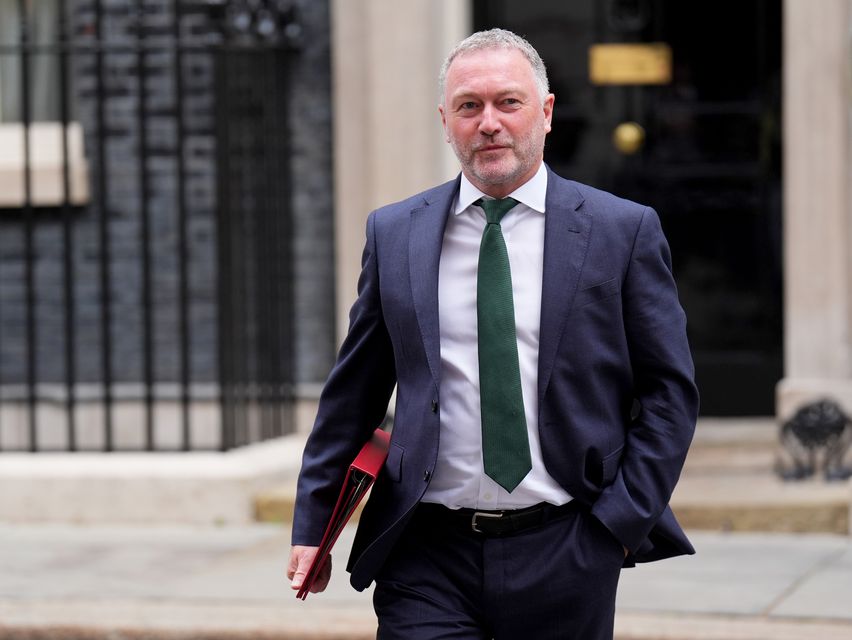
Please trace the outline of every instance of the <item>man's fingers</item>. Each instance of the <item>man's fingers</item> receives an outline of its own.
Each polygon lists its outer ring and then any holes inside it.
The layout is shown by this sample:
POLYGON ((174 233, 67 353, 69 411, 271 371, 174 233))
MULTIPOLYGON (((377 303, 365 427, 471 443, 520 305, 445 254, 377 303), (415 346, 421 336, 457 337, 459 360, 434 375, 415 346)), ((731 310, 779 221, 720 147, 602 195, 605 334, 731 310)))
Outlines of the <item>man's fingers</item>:
POLYGON ((326 560, 321 568, 317 577, 312 585, 311 592, 316 593, 324 591, 329 583, 330 579, 332 564, 332 559, 330 555, 326 560))
POLYGON ((312 557, 308 559, 303 555, 298 558, 297 566, 291 578, 291 588, 297 590, 301 588, 312 561, 312 557))
POLYGON ((294 590, 299 590, 303 583, 306 575, 317 552, 317 547, 309 547, 296 545, 291 550, 290 559, 288 564, 287 575, 291 582, 291 588, 294 590))
POLYGON ((292 571, 288 571, 288 577, 291 581, 291 588, 295 590, 300 589, 304 581, 307 571, 305 568, 301 569, 296 568, 292 571))
POLYGON ((298 567, 298 559, 295 553, 291 549, 291 552, 287 568, 287 578, 292 581, 295 575, 296 571, 298 567))
MULTIPOLYGON (((318 550, 317 547, 297 546, 292 547, 287 571, 287 575, 291 582, 291 589, 296 590, 301 589, 307 574, 318 550)), ((311 592, 317 593, 323 591, 328 584, 331 573, 331 557, 329 556, 321 568, 311 587, 311 592)))

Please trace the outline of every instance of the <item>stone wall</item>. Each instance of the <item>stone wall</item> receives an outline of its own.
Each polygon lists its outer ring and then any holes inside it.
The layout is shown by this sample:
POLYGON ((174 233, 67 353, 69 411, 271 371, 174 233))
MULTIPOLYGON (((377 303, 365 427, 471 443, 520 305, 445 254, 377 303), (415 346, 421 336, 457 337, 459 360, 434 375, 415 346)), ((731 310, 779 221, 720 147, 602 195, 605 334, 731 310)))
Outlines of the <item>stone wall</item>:
POLYGON ((816 10, 807 0, 784 0, 784 139, 785 341, 785 377, 778 386, 776 415, 786 420, 802 405, 825 397, 839 403, 852 416, 852 249, 852 195, 848 173, 852 164, 852 20, 852 0, 827 0, 816 10))

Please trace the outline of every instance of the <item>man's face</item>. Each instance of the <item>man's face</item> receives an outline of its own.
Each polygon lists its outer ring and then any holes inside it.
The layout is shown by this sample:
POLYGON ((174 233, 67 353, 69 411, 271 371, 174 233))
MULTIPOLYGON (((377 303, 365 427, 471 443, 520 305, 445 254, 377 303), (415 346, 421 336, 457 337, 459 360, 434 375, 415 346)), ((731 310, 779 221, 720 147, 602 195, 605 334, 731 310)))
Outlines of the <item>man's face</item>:
POLYGON ((454 59, 447 71, 444 102, 439 108, 446 136, 461 164, 466 177, 484 193, 500 199, 534 176, 542 160, 545 137, 550 130, 554 96, 550 93, 542 103, 531 66, 520 50, 497 48, 463 53, 454 59))

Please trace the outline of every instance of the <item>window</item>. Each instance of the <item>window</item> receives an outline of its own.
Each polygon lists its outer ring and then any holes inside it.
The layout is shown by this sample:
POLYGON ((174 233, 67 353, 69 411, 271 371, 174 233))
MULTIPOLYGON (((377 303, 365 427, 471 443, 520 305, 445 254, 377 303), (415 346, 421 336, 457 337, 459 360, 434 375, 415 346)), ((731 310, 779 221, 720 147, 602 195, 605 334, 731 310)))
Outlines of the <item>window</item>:
MULTIPOLYGON (((60 0, 26 0, 23 4, 27 20, 22 21, 20 0, 0 0, 0 208, 15 208, 25 205, 26 193, 24 184, 25 134, 24 120, 30 121, 29 134, 30 203, 36 206, 56 206, 64 201, 63 128, 68 141, 68 158, 70 182, 69 202, 78 206, 88 201, 87 165, 84 157, 82 129, 77 122, 69 122, 66 127, 62 126, 60 95, 61 73, 69 73, 69 69, 63 69, 58 50, 50 47, 58 42, 60 0), (29 45, 36 45, 29 55, 27 86, 29 98, 28 114, 24 114, 22 63, 23 58, 22 27, 25 23, 29 45)), ((69 117, 73 117, 73 101, 69 101, 69 117)))
MULTIPOLYGON (((23 118, 23 102, 21 94, 21 21, 19 0, 0 0, 0 77, 0 122, 20 122, 23 118)), ((29 67, 30 99, 30 121, 58 121, 60 117, 59 96, 59 80, 60 64, 57 52, 38 50, 31 54, 29 67)), ((31 45, 48 46, 56 43, 58 38, 58 0, 26 0, 29 40, 31 45)))

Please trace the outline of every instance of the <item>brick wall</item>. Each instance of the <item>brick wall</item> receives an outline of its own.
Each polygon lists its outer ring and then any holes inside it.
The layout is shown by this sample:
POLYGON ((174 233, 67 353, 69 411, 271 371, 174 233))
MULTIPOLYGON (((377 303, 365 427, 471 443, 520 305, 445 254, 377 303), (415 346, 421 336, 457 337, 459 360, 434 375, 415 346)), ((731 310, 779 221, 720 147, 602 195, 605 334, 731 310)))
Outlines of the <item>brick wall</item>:
MULTIPOLYGON (((103 83, 97 81, 97 59, 93 53, 77 53, 70 62, 75 119, 83 123, 92 190, 91 204, 73 211, 73 288, 76 331, 76 381, 101 381, 100 280, 101 249, 99 220, 103 201, 108 219, 113 376, 116 382, 141 382, 143 361, 142 249, 138 58, 132 50, 108 52, 103 58, 103 83), (105 190, 100 191, 99 91, 103 91, 105 190)), ((289 128, 293 175, 290 247, 293 256, 292 309, 294 344, 293 379, 300 382, 322 381, 333 358, 334 344, 330 65, 328 2, 302 1, 298 15, 303 30, 298 49, 289 57, 290 109, 289 128)), ((178 151, 173 49, 169 48, 174 3, 170 0, 147 0, 141 19, 144 40, 164 47, 145 56, 145 140, 147 159, 147 202, 150 239, 152 319, 155 379, 159 382, 178 381, 179 328, 178 319, 178 151)), ((217 182, 228 177, 217 175, 217 131, 213 56, 208 51, 184 52, 184 156, 186 168, 191 376, 193 383, 217 381, 217 182)), ((64 382, 65 318, 62 212, 38 209, 34 213, 33 253, 38 381, 64 382)), ((16 211, 0 216, 0 382, 7 385, 25 382, 26 342, 24 216, 16 211)), ((135 46, 140 19, 129 0, 103 0, 102 36, 110 46, 135 46)), ((182 38, 207 47, 221 38, 205 2, 187 3, 180 24, 182 38)), ((71 1, 71 25, 77 43, 95 44, 93 0, 71 1)))

